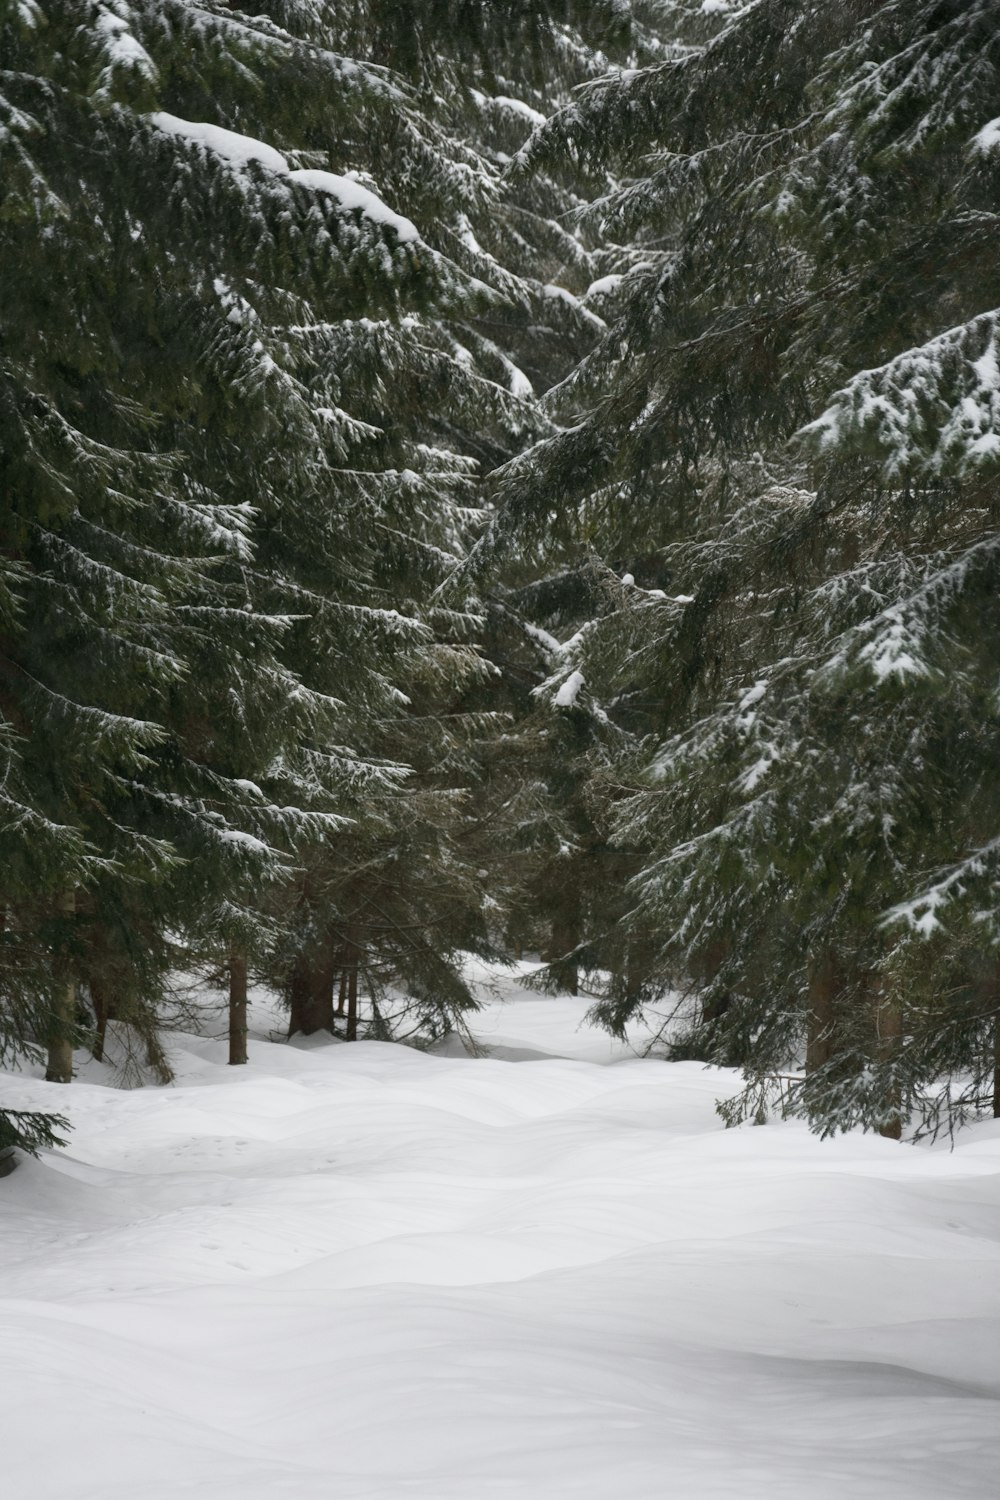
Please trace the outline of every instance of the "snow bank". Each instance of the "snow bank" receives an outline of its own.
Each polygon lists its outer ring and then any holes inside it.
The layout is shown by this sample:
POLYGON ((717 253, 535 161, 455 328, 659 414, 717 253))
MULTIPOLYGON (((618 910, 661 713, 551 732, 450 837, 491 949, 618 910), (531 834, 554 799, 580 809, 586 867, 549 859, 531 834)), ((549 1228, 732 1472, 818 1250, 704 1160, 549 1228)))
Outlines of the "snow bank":
MULTIPOLYGON (((174 1088, 116 1092, 96 1067, 69 1089, 22 1077, 4 1079, 11 1104, 59 1104, 77 1125, 69 1150, 20 1168, 0 1185, 5 1500, 400 1500, 941 1500, 992 1494, 1000 1451, 1000 1135, 990 1125, 969 1133, 953 1154, 855 1136, 821 1143, 796 1124, 724 1132, 712 1106, 735 1083, 720 1072, 644 1059, 581 1023, 588 1001, 527 996, 508 978, 478 973, 498 990, 476 1025, 493 1056, 425 1055, 384 1044, 251 1044, 248 1068, 226 1068, 223 1041, 181 1038, 174 1088)), ((257 1007, 257 1034, 275 1019, 257 1007)))

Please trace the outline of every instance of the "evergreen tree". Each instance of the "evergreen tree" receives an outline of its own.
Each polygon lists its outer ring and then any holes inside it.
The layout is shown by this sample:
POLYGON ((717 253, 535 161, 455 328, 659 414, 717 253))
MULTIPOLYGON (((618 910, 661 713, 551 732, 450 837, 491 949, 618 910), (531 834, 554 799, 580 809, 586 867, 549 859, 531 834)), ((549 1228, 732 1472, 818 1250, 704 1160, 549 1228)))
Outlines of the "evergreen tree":
POLYGON ((231 978, 233 1061, 244 1057, 247 963, 281 974, 287 991, 330 1015, 331 974, 410 977, 430 1024, 471 1002, 448 955, 485 938, 476 833, 463 792, 482 772, 482 739, 491 729, 475 601, 428 602, 460 560, 477 519, 473 477, 546 428, 526 374, 561 370, 600 323, 556 277, 567 266, 582 287, 591 267, 578 236, 556 222, 571 202, 554 181, 501 209, 500 170, 539 114, 571 85, 604 69, 603 46, 650 47, 610 4, 539 7, 272 4, 251 18, 224 3, 145 0, 37 6, 28 0, 3 12, 5 185, 0 250, 9 295, 3 324, 4 640, 6 794, 4 1015, 12 1048, 48 1041, 52 1076, 69 1077, 69 1045, 91 1026, 99 1053, 110 1016, 133 1023, 162 1074, 156 1003, 167 969, 188 953, 226 962, 231 978))
MULTIPOLYGON (((593 176, 647 148, 643 172, 596 203, 607 228, 630 233, 647 264, 623 263, 616 320, 569 385, 584 419, 506 469, 498 483, 508 536, 559 502, 616 561, 643 539, 656 564, 590 639, 589 676, 604 695, 645 696, 647 742, 617 778, 617 837, 647 848, 629 928, 657 949, 660 978, 693 983, 704 1004, 699 1040, 707 1055, 749 1064, 751 1108, 766 1078, 806 1057, 807 1077, 784 1100, 830 1130, 858 1121, 895 1134, 911 1108, 930 1121, 964 1106, 936 1081, 953 1069, 973 1074, 966 1099, 980 1098, 995 1064, 996 1003, 992 897, 996 655, 987 611, 994 540, 996 266, 989 247, 997 187, 993 125, 998 67, 996 4, 856 4, 834 7, 770 0, 728 14, 715 37, 652 68, 599 84, 534 140, 534 156, 562 150, 593 176)), ((629 1011, 611 1006, 603 1014, 621 1026, 629 1011)))
MULTIPOLYGON (((5 1033, 11 1047, 50 1043, 50 1073, 65 1081, 80 1001, 149 1021, 169 950, 162 937, 171 926, 231 952, 237 980, 265 909, 306 848, 343 828, 352 797, 391 798, 406 768, 371 754, 385 718, 398 719, 397 658, 418 656, 435 637, 414 603, 456 555, 468 523, 469 459, 426 443, 405 402, 447 423, 446 394, 468 423, 496 422, 504 392, 451 357, 449 338, 423 311, 492 297, 419 239, 415 227, 362 182, 315 164, 353 148, 356 118, 385 121, 446 175, 451 161, 404 85, 324 50, 310 31, 312 6, 276 19, 243 17, 224 6, 123 4, 10 8, 4 16, 5 193, 0 248, 8 297, 3 332, 5 799, 5 1033)), ((443 647, 439 654, 461 678, 471 653, 443 647)))
MULTIPOLYGON (((491 575, 486 593, 487 652, 503 669, 493 697, 507 708, 513 724, 490 767, 488 812, 492 846, 494 920, 521 952, 525 947, 544 953, 549 967, 536 981, 544 987, 577 986, 581 969, 615 968, 615 921, 625 905, 623 882, 631 859, 609 848, 601 799, 592 797, 589 783, 606 771, 612 746, 621 740, 620 705, 596 701, 587 684, 572 691, 585 637, 594 621, 611 610, 617 582, 595 561, 584 530, 550 515, 549 534, 524 546, 491 575)), ((505 178, 499 225, 515 229, 511 258, 534 272, 529 323, 517 340, 517 363, 528 372, 554 422, 546 437, 575 424, 581 413, 571 373, 608 329, 605 319, 632 251, 609 242, 598 226, 580 218, 585 203, 576 174, 564 158, 549 156, 540 165, 534 141, 547 139, 546 116, 603 77, 677 52, 691 28, 702 29, 690 6, 668 4, 618 9, 611 26, 603 7, 581 7, 574 13, 575 33, 557 28, 539 75, 501 50, 502 67, 519 68, 520 86, 503 79, 481 84, 505 95, 494 99, 476 90, 490 131, 486 141, 505 178)), ((633 944, 629 986, 636 984, 638 952, 633 944)), ((606 173, 602 185, 610 191, 615 179, 606 173)))
MULTIPOLYGON (((411 473, 419 461, 397 444, 405 431, 440 458, 443 446, 457 447, 487 469, 546 428, 523 368, 561 371, 601 324, 568 288, 549 283, 548 276, 587 281, 590 264, 583 245, 556 222, 571 200, 551 182, 526 205, 501 199, 500 170, 509 158, 502 146, 520 144, 539 115, 574 82, 604 66, 604 57, 540 9, 505 16, 502 38, 474 8, 413 7, 403 16, 397 7, 354 7, 327 40, 403 71, 418 92, 424 114, 453 142, 454 162, 428 184, 425 157, 394 135, 377 168, 379 181, 395 180, 428 240, 496 294, 486 303, 467 300, 413 326, 423 348, 408 346, 393 404, 406 417, 396 432, 399 470, 411 473), (531 31, 530 70, 524 69, 525 26, 531 31), (438 356, 429 373, 428 348, 438 356)), ((484 819, 461 791, 475 783, 480 807, 495 763, 489 712, 513 704, 472 648, 477 638, 488 656, 495 656, 495 613, 487 603, 485 623, 438 606, 431 617, 438 639, 418 648, 405 690, 412 701, 406 712, 372 725, 371 753, 403 759, 413 772, 385 809, 372 803, 370 792, 354 811, 355 829, 328 850, 317 850, 295 899, 300 942, 292 962, 278 950, 295 1030, 333 1026, 334 998, 355 990, 360 968, 375 1006, 385 979, 409 971, 416 1009, 427 1014, 432 1034, 451 1024, 444 997, 455 995, 456 1018, 472 998, 441 965, 447 954, 488 943, 497 922, 483 923, 483 868, 495 868, 495 849, 514 817, 513 807, 490 794, 484 819), (422 831, 432 842, 403 838, 401 804, 428 809, 422 831), (504 805, 502 824, 492 815, 504 805)), ((469 528, 455 525, 449 537, 423 542, 424 589, 443 583, 463 552, 469 528)), ((413 568, 409 518, 402 514, 394 520, 388 565, 413 568)), ((608 12, 598 5, 597 28, 607 30, 608 12)), ((374 426, 383 420, 377 406, 365 418, 374 426)), ((399 577, 386 586, 398 598, 399 577)))

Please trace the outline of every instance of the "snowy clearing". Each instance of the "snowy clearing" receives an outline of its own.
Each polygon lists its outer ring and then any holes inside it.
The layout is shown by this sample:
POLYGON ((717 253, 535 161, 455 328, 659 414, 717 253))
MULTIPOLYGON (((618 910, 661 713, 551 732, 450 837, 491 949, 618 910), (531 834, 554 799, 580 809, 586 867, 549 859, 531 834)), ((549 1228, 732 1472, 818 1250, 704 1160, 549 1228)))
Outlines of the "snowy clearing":
POLYGON ((646 1059, 579 1024, 588 1001, 534 997, 503 977, 474 1029, 492 1056, 425 1055, 396 1045, 252 1042, 249 1067, 226 1068, 224 1041, 186 1037, 175 1043, 176 1086, 123 1093, 91 1064, 70 1090, 22 1076, 4 1079, 10 1104, 63 1108, 76 1125, 68 1151, 23 1164, 2 1184, 4 1500, 357 1500, 486 1500, 493 1496, 585 1500, 931 1500, 993 1493, 1000 1446, 1000 1129, 970 1129, 951 1153, 856 1136, 821 1143, 795 1123, 724 1131, 712 1106, 733 1084, 722 1072, 646 1059))

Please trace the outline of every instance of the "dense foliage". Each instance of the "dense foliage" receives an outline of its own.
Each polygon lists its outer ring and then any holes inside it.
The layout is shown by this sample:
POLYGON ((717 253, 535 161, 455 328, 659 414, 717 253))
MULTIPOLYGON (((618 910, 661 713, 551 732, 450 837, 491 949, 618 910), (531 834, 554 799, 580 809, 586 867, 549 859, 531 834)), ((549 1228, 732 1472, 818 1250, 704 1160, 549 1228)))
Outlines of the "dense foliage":
MULTIPOLYGON (((556 497, 602 551, 618 584, 618 605, 594 620, 565 663, 634 727, 633 752, 610 779, 596 767, 594 796, 612 807, 613 839, 642 851, 625 928, 652 959, 651 976, 691 988, 702 1008, 684 1047, 750 1070, 744 1108, 760 1110, 772 1079, 785 1107, 806 1112, 826 1130, 858 1122, 894 1133, 912 1112, 933 1123, 989 1101, 997 1035, 996 819, 997 643, 994 625, 998 433, 996 209, 1000 35, 996 3, 815 5, 794 0, 737 6, 708 45, 590 88, 529 144, 527 162, 568 155, 592 179, 616 166, 629 177, 592 205, 606 233, 626 234, 643 259, 624 263, 610 330, 565 387, 582 419, 501 473, 502 539, 531 534, 556 497)), ((618 1028, 639 1002, 613 981, 600 1013, 618 1028)))
MULTIPOLYGON (((232 1060, 245 1057, 246 977, 261 974, 286 995, 292 1030, 358 1029, 359 985, 373 1034, 390 1033, 389 992, 407 1034, 436 1038, 469 1010, 461 953, 538 950, 547 985, 596 987, 598 1016, 615 1031, 665 987, 683 993, 671 1051, 745 1066, 748 1090, 729 1115, 764 1114, 775 1098, 825 1129, 951 1122, 994 1097, 1000 1005, 997 557, 1000 284, 995 251, 1000 163, 1000 7, 995 0, 636 0, 421 0, 272 0, 251 16, 220 0, 7 0, 0 10, 0 531, 0 735, 3 749, 0 1062, 41 1048, 54 1081, 69 1081, 74 1042, 101 1044, 109 1018, 129 1024, 155 1073, 169 1076, 160 1030, 167 974, 200 963, 229 978, 232 1060)), ((46 1122, 8 1116, 0 1143, 45 1144, 46 1122)))

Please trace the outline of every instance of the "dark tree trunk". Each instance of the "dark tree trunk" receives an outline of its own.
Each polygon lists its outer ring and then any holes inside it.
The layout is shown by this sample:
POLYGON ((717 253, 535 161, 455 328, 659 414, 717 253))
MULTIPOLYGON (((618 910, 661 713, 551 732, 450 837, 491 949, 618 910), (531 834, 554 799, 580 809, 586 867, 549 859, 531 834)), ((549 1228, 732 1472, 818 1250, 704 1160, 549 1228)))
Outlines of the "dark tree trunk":
MULTIPOLYGON (((874 1012, 878 1054, 881 1061, 889 1062, 898 1055, 903 1035, 903 1010, 898 997, 885 991, 877 981, 874 990, 874 1012)), ((879 1134, 890 1139, 900 1140, 902 1132, 902 1102, 898 1086, 894 1086, 888 1093, 884 1101, 885 1115, 883 1124, 879 1126, 879 1134)))
POLYGON ((111 1015, 111 1001, 103 981, 92 976, 88 982, 95 1015, 96 1027, 92 1055, 95 1061, 103 1061, 108 1023, 111 1015))
POLYGON ((833 1054, 833 1032, 836 996, 839 977, 833 954, 828 949, 815 962, 809 976, 807 1038, 805 1066, 807 1075, 814 1073, 830 1061, 833 1054))
POLYGON ((568 958, 578 948, 581 937, 581 903, 578 877, 574 869, 566 869, 562 897, 562 903, 552 923, 548 961, 556 965, 561 981, 568 992, 575 997, 579 992, 579 966, 576 961, 568 958))
POLYGON ((288 991, 290 1005, 289 1036, 297 1034, 310 1035, 322 1030, 333 1032, 334 951, 331 939, 298 955, 293 964, 288 991))
POLYGON ((347 1041, 356 1041, 358 1034, 358 952, 355 947, 352 951, 352 959, 348 974, 347 1021, 345 1036, 347 1041))
POLYGON ((726 1016, 732 1005, 732 996, 730 992, 726 991, 702 1002, 702 1024, 709 1026, 726 1016))
POLYGON ((1000 965, 994 972, 991 984, 991 1001, 994 1008, 993 1035, 993 1118, 1000 1118, 1000 965))
MULTIPOLYGON (((76 1004, 77 996, 76 981, 68 955, 65 962, 65 975, 53 1003, 50 1028, 47 1040, 47 1054, 46 1081, 69 1084, 73 1079, 73 1037, 76 1024, 76 1004)), ((75 890, 64 892, 59 909, 69 925, 75 915, 76 909, 75 890)))
POLYGON ((230 948, 229 961, 229 1065, 247 1064, 247 962, 245 950, 233 943, 230 948))

